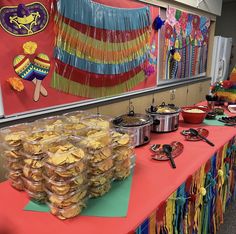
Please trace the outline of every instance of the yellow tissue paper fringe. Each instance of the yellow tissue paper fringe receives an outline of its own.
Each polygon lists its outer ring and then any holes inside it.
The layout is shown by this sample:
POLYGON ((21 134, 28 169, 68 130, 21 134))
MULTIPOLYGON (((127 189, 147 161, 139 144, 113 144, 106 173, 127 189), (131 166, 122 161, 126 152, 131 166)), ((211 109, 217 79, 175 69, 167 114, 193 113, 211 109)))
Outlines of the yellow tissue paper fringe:
POLYGON ((173 226, 173 219, 175 212, 175 200, 177 193, 178 192, 174 192, 169 198, 167 202, 166 208, 165 221, 165 225, 168 231, 168 233, 174 233, 173 226))
POLYGON ((54 72, 52 79, 51 84, 52 87, 61 91, 72 94, 78 96, 86 97, 91 98, 96 98, 100 97, 109 96, 122 93, 130 90, 145 79, 145 75, 143 71, 142 71, 127 81, 117 85, 109 87, 93 87, 86 85, 84 85, 74 81, 70 81, 70 80, 65 78, 54 72))

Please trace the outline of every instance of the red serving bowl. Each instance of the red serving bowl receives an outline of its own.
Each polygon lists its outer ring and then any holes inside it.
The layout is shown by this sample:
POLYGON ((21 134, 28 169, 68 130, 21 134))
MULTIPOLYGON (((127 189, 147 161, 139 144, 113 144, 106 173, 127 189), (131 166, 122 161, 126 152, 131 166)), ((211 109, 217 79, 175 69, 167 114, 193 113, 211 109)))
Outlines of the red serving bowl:
POLYGON ((181 108, 181 112, 184 122, 189 123, 195 124, 199 124, 202 123, 206 116, 208 112, 208 108, 203 106, 186 106, 181 108))

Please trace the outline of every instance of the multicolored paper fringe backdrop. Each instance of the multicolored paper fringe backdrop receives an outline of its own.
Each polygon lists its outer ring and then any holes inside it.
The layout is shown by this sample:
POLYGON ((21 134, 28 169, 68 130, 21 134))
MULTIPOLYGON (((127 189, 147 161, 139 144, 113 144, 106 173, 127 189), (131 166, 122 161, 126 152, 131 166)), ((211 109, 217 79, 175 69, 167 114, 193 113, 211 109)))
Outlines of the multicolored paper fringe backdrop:
POLYGON ((145 68, 148 66, 150 46, 151 25, 150 10, 148 6, 136 9, 117 8, 108 6, 88 0, 70 0, 70 4, 65 0, 58 0, 58 13, 56 19, 56 46, 55 51, 56 65, 54 74, 52 80, 52 87, 70 94, 92 98, 112 95, 125 92, 130 90, 145 79, 145 68))
POLYGON ((198 233, 209 234, 207 233, 215 234, 219 227, 223 222, 223 214, 225 211, 227 205, 236 198, 236 185, 235 181, 236 177, 236 136, 217 151, 213 157, 194 174, 188 178, 186 182, 179 187, 170 197, 159 206, 157 210, 152 213, 133 233, 140 234, 187 234, 193 234, 198 233))
POLYGON ((166 17, 164 35, 165 38, 164 43, 162 66, 161 78, 165 80, 185 78, 197 76, 206 72, 207 57, 208 43, 208 34, 210 23, 210 19, 206 17, 192 14, 169 7, 166 11, 166 17), (179 61, 174 60, 172 51, 178 51, 182 59, 179 61))
POLYGON ((55 0, 39 0, 35 3, 31 0, 0 0, 0 36, 1 40, 0 49, 1 90, 5 116, 9 116, 84 101, 90 98, 115 94, 124 92, 128 90, 140 90, 156 86, 156 67, 158 44, 158 33, 151 29, 151 23, 159 13, 159 6, 148 6, 144 3, 132 0, 82 0, 77 1, 55 0), (35 102, 33 96, 35 87, 34 83, 19 78, 24 87, 21 92, 14 90, 8 81, 18 77, 14 69, 13 62, 16 55, 26 55, 32 63, 34 56, 40 53, 48 54, 51 62, 49 73, 43 81, 43 86, 48 92, 47 96, 41 95, 39 101, 35 102), (38 44, 34 55, 24 53, 23 45, 30 41, 38 44), (10 22, 9 17, 15 21, 10 22), (54 59, 54 51, 56 56, 54 59))

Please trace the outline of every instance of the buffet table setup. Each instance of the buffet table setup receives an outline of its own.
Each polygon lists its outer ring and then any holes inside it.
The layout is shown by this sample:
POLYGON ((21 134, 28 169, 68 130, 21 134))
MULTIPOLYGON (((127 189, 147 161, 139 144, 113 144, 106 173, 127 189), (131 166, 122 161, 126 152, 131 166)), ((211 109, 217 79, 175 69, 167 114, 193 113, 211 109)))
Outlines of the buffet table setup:
MULTIPOLYGON (((59 219, 48 212, 50 210, 41 207, 33 208, 29 201, 29 197, 25 191, 16 191, 7 180, 0 184, 0 233, 24 234, 37 233, 49 234, 54 233, 81 233, 85 234, 96 233, 106 234, 137 233, 215 233, 219 226, 223 221, 223 215, 226 205, 236 196, 235 183, 236 132, 234 126, 226 126, 221 122, 213 122, 205 121, 199 124, 186 123, 180 118, 178 129, 167 133, 152 133, 149 142, 134 149, 135 154, 134 165, 131 169, 131 175, 123 180, 117 182, 121 188, 122 183, 126 183, 126 188, 114 196, 118 187, 114 184, 109 192, 102 197, 101 203, 92 206, 98 206, 99 212, 83 213, 76 217, 64 220, 59 219), (160 151, 165 143, 172 146, 172 154, 175 166, 170 162, 169 157, 162 157, 160 151), (196 129, 209 140, 212 144, 196 136, 188 137, 185 133, 191 129, 196 129), (119 212, 122 206, 123 211, 119 212), (109 199, 105 198, 110 195, 109 199)), ((87 204, 89 210, 91 202, 87 204)), ((231 115, 228 111, 227 115, 231 115)))

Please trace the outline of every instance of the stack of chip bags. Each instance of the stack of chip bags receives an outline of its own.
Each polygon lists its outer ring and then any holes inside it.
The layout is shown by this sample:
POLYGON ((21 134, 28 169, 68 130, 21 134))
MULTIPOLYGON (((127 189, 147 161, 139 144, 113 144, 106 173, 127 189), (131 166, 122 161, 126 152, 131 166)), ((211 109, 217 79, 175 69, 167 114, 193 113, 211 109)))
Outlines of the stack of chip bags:
POLYGON ((27 124, 20 124, 18 125, 12 125, 14 126, 4 128, 0 130, 0 136, 2 152, 5 157, 5 162, 6 168, 8 172, 8 177, 11 183, 12 187, 13 187, 18 190, 24 190, 23 175, 24 158, 24 154, 22 152, 23 145, 22 144, 22 140, 28 135, 30 130, 31 130, 31 125, 27 124))
POLYGON ((117 128, 111 131, 112 141, 113 154, 115 155, 114 162, 114 179, 117 180, 122 180, 126 178, 130 175, 131 171, 131 170, 134 166, 135 153, 134 152, 134 139, 132 134, 128 130, 126 131, 122 129, 122 130, 117 128))
POLYGON ((62 133, 63 125, 66 120, 67 119, 63 116, 50 116, 52 117, 48 117, 36 120, 34 123, 35 128, 36 130, 38 129, 48 131, 53 131, 57 132, 62 133))
POLYGON ((75 111, 71 112, 64 114, 64 118, 65 117, 67 118, 69 122, 74 123, 81 123, 81 119, 85 118, 91 115, 89 112, 83 111, 75 111))
POLYGON ((119 129, 111 129, 111 118, 103 115, 93 115, 87 112, 81 111, 77 111, 60 116, 56 116, 40 119, 30 124, 22 124, 0 130, 0 136, 4 149, 4 153, 9 174, 9 178, 13 187, 19 190, 25 190, 31 199, 38 202, 47 202, 50 208, 52 214, 56 216, 60 219, 66 219, 78 216, 86 205, 87 199, 101 196, 110 191, 112 180, 122 180, 128 177, 134 164, 134 145, 133 136, 130 132, 119 129))
POLYGON ((110 117, 99 115, 90 115, 83 118, 81 118, 81 123, 85 125, 87 130, 86 134, 85 134, 84 138, 81 138, 80 143, 85 150, 88 157, 88 169, 89 191, 89 197, 98 197, 103 195, 109 191, 111 187, 111 181, 112 183, 114 169, 113 165, 113 157, 111 141, 110 128, 110 117))
POLYGON ((45 190, 48 196, 49 204, 51 213, 61 219, 65 219, 74 217, 80 214, 86 203, 87 193, 88 188, 87 171, 87 163, 86 156, 82 148, 77 147, 73 142, 70 137, 63 137, 55 141, 49 145, 48 144, 47 156, 45 160, 44 167, 45 190))
POLYGON ((65 119, 65 121, 63 125, 64 130, 64 134, 66 135, 73 136, 86 136, 88 130, 86 125, 81 122, 81 120, 89 115, 89 113, 84 111, 77 111, 69 113, 68 113, 64 115, 65 119))
POLYGON ((50 144, 60 138, 61 136, 59 132, 51 131, 39 130, 33 132, 24 139, 23 144, 23 153, 25 158, 24 160, 23 175, 24 173, 23 181, 24 179, 25 190, 28 194, 31 199, 40 202, 45 202, 47 199, 47 195, 44 190, 44 184, 45 182, 43 177, 44 163, 45 159, 47 150, 50 144))

